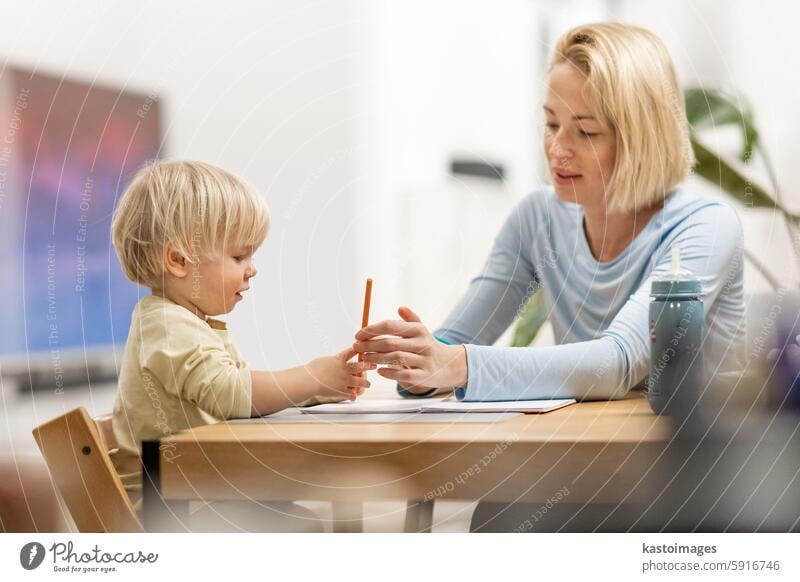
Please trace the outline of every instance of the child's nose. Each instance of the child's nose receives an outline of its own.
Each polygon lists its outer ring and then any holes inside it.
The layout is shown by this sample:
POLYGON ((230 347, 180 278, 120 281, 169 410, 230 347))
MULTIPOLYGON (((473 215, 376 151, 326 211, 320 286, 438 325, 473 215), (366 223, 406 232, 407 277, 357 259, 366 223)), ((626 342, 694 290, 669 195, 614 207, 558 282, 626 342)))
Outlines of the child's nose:
POLYGON ((247 279, 254 277, 257 273, 257 269, 253 266, 251 265, 249 269, 245 274, 247 279))

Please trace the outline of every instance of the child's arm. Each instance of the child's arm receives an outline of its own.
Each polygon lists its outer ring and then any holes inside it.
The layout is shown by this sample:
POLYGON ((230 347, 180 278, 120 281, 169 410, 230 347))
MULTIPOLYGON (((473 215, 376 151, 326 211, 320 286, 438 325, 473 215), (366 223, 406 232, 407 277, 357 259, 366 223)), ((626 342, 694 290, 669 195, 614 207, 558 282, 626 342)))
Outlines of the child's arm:
POLYGON ((275 372, 263 371, 251 371, 252 385, 252 416, 261 416, 273 413, 298 404, 315 396, 339 397, 343 400, 354 398, 355 394, 349 387, 367 388, 371 383, 357 375, 361 371, 373 370, 377 365, 364 362, 348 362, 355 354, 355 350, 349 349, 332 356, 316 358, 306 365, 275 372))

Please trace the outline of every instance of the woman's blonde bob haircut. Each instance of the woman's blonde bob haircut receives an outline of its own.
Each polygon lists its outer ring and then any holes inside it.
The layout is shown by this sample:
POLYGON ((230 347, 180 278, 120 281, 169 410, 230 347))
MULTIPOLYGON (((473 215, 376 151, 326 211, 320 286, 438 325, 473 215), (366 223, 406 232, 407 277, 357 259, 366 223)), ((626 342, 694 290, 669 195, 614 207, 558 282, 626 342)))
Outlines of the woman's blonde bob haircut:
POLYGON ((640 27, 619 23, 597 23, 575 27, 558 40, 549 68, 565 62, 571 63, 586 75, 585 97, 598 120, 614 132, 616 141, 616 163, 607 188, 607 209, 614 211, 633 211, 656 205, 688 175, 695 161, 689 137, 684 101, 671 58, 663 44, 654 34, 640 27))
POLYGON ((115 211, 112 223, 112 241, 125 275, 134 282, 152 288, 162 288, 165 271, 165 249, 168 243, 191 263, 196 263, 201 257, 232 247, 257 248, 265 240, 269 226, 269 214, 263 199, 238 178, 228 172, 209 164, 193 161, 155 161, 142 168, 124 193, 115 211))

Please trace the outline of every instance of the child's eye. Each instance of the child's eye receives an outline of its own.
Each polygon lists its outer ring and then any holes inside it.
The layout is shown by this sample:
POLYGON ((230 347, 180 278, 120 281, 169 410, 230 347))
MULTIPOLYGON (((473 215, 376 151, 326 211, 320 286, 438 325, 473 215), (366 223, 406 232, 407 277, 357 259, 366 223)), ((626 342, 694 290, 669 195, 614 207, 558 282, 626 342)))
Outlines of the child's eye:
POLYGON ((245 258, 244 256, 233 256, 234 260, 238 263, 239 263, 246 259, 245 258))

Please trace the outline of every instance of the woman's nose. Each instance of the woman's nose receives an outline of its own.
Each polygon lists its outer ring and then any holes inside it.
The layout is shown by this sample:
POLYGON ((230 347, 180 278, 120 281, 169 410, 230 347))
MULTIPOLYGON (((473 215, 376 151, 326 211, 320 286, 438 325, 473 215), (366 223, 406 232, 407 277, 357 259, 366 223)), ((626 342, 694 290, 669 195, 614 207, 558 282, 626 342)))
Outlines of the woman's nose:
POLYGON ((558 131, 549 144, 548 152, 550 157, 556 159, 569 159, 574 155, 568 138, 563 131, 558 131))

